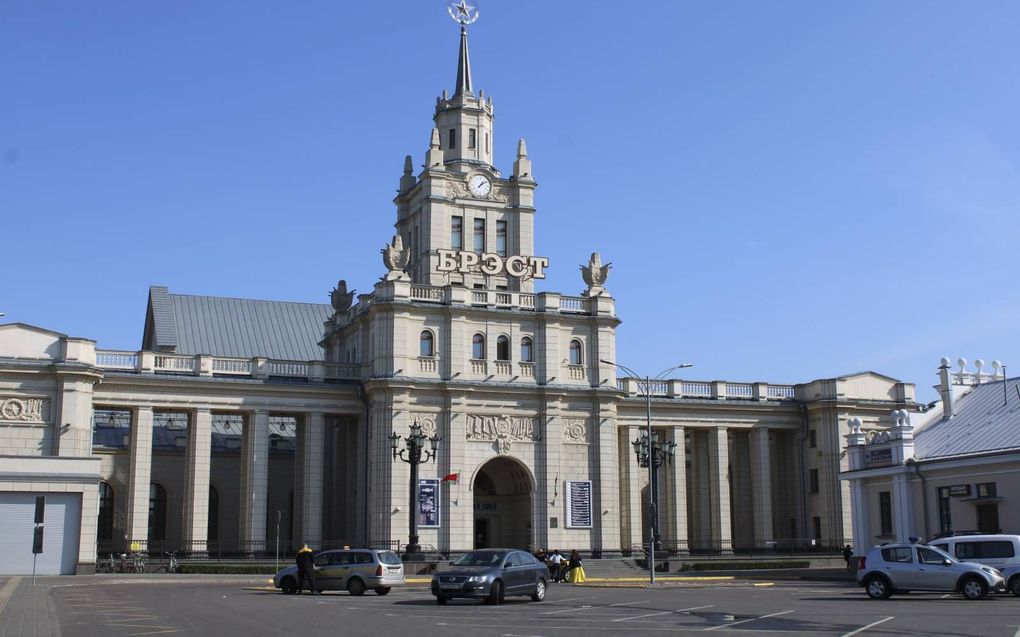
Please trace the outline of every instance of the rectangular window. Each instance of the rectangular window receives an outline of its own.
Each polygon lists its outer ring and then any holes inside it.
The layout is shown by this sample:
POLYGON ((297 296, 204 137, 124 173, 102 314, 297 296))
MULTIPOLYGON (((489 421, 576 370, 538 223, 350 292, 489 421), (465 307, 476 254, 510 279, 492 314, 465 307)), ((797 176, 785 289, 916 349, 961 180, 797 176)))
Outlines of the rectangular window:
POLYGON ((913 563, 913 550, 909 547, 899 547, 893 548, 882 549, 881 552, 884 562, 913 563))
POLYGON ((473 239, 474 251, 480 254, 485 251, 485 219, 474 219, 474 232, 473 239))
POLYGON ((463 216, 453 216, 451 224, 451 248, 454 250, 463 250, 463 216))
POLYGON ((456 129, 450 129, 448 137, 448 149, 456 149, 456 129))
POLYGON ((507 249, 506 245, 507 239, 507 221, 497 221, 496 232, 496 252, 499 256, 506 257, 507 255, 507 249))
POLYGON ((487 155, 490 151, 489 133, 487 131, 485 134, 485 152, 487 155))
POLYGON ((940 531, 952 531, 952 527, 950 487, 940 487, 938 490, 938 509, 940 525, 940 531))
POLYGON ((472 128, 469 130, 468 149, 476 149, 476 129, 472 128))
POLYGON ((812 428, 809 432, 809 448, 816 448, 817 446, 816 431, 812 428))
POLYGON ((814 494, 819 492, 819 473, 817 469, 812 469, 809 471, 810 487, 810 492, 814 494))
POLYGON ((891 500, 891 492, 887 491, 879 492, 880 524, 881 522, 880 533, 883 535, 889 535, 893 533, 892 511, 891 500))
POLYGON ((990 498, 997 497, 997 492, 996 483, 992 482, 993 483, 978 483, 976 487, 977 498, 990 498))

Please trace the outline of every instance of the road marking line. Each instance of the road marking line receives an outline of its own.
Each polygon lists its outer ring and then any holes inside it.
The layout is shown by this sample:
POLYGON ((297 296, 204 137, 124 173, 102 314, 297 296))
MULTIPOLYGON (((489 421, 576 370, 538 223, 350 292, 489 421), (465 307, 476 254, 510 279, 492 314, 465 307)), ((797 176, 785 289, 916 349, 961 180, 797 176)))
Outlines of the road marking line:
POLYGON ((713 607, 715 605, 702 605, 704 606, 699 606, 667 611, 658 612, 629 617, 619 618, 611 621, 615 622, 634 620, 642 618, 666 614, 677 613, 696 610, 713 607))
POLYGON ((641 601, 619 603, 610 605, 610 607, 618 607, 634 605, 639 604, 649 603, 649 600, 639 600, 641 601))
POLYGON ((739 621, 707 628, 703 630, 715 630, 720 628, 724 628, 759 620, 787 614, 795 612, 795 610, 787 610, 789 611, 784 611, 747 619, 739 621))
POLYGON ((1020 637, 1020 626, 1018 626, 1017 629, 1016 634, 1015 632, 1014 637, 1020 637))
POLYGON ((555 611, 551 611, 542 613, 542 615, 549 615, 570 612, 574 612, 589 609, 592 607, 590 606, 582 606, 580 607, 573 607, 559 610, 555 611))
MULTIPOLYGON (((891 620, 894 619, 894 616, 890 616, 883 619, 879 620, 843 635, 840 637, 851 637, 873 627, 891 620)), ((1018 635, 1020 635, 1020 630, 1018 630, 1018 635)))
POLYGON ((571 601, 575 601, 587 599, 589 599, 593 596, 586 596, 582 597, 573 598, 559 599, 554 600, 558 603, 566 602, 571 601))

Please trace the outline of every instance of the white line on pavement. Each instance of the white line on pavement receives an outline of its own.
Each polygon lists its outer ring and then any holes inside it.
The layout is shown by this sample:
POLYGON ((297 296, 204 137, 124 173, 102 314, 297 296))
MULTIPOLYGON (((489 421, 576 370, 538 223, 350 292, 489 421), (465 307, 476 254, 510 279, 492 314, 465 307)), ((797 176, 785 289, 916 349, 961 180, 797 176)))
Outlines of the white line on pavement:
POLYGON ((628 606, 647 603, 650 601, 648 600, 639 600, 641 601, 627 602, 619 603, 610 605, 610 607, 628 606))
MULTIPOLYGON (((883 619, 879 620, 850 632, 843 635, 840 637, 851 637, 878 625, 894 619, 894 616, 890 616, 883 619)), ((1020 634, 1020 631, 1017 632, 1020 634)))
POLYGON ((584 610, 588 610, 592 608, 590 605, 585 605, 578 607, 574 607, 553 611, 542 613, 542 615, 548 615, 580 611, 584 610))
POLYGON ((1015 632, 1014 637, 1020 637, 1020 626, 1018 626, 1017 629, 1016 634, 1015 632))
POLYGON ((794 610, 787 610, 789 611, 784 611, 761 616, 715 626, 704 629, 705 630, 715 630, 721 628, 725 628, 733 626, 763 619, 787 614, 795 612, 794 610))
POLYGON ((703 606, 699 606, 681 609, 651 613, 636 616, 620 618, 612 620, 613 622, 617 622, 640 619, 642 618, 666 614, 678 613, 683 612, 696 610, 713 607, 715 605, 705 605, 703 606))

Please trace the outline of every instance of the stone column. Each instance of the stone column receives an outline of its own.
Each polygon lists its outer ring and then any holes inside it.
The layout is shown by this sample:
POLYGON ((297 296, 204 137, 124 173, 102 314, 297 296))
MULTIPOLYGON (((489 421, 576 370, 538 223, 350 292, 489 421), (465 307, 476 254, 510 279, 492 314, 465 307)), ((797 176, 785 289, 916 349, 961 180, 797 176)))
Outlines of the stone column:
POLYGON ((130 469, 128 485, 127 519, 125 527, 126 539, 129 545, 134 542, 148 543, 149 500, 151 477, 152 436, 153 432, 153 412, 151 407, 141 407, 136 409, 133 415, 130 439, 130 469))
POLYGON ((185 497, 183 521, 183 547, 184 552, 203 553, 207 551, 209 493, 211 450, 212 416, 208 409, 199 409, 190 414, 186 453, 185 497))
POLYGON ((592 444, 596 445, 599 467, 599 479, 595 487, 598 491, 599 510, 593 512, 598 521, 600 537, 598 547, 604 550, 615 550, 621 548, 620 525, 621 513, 620 509, 619 474, 616 466, 618 454, 617 444, 618 438, 616 413, 608 402, 601 407, 601 423, 597 413, 593 420, 592 444))
POLYGON ((897 542, 907 542, 911 536, 919 536, 913 530, 913 516, 914 506, 909 478, 908 476, 902 474, 893 476, 891 500, 894 530, 897 542))
POLYGON ((669 499, 672 504, 672 508, 669 512, 668 537, 669 541, 674 544, 681 554, 689 553, 688 540, 688 513, 686 467, 686 447, 685 428, 681 426, 673 426, 671 432, 671 439, 675 444, 673 465, 666 465, 669 470, 669 499))
POLYGON ((536 497, 542 497, 542 502, 536 507, 536 518, 541 514, 540 525, 533 534, 535 543, 542 542, 549 548, 555 548, 561 544, 567 521, 565 501, 568 495, 565 491, 565 477, 560 475, 562 440, 562 420, 559 402, 550 399, 539 416, 543 423, 542 440, 535 444, 540 445, 541 452, 538 456, 540 460, 539 471, 536 476, 536 497), (556 529, 551 528, 551 517, 559 517, 556 529))
POLYGON ((869 530, 869 522, 867 494, 863 480, 850 480, 851 507, 853 514, 853 545, 854 555, 864 556, 871 546, 871 534, 869 530))
POLYGON ((628 544, 622 548, 626 549, 636 545, 646 545, 648 540, 645 525, 643 511, 647 506, 647 497, 642 498, 642 488, 648 484, 648 471, 639 466, 637 460, 632 454, 632 447, 631 442, 639 438, 640 434, 645 428, 641 426, 631 426, 619 429, 623 437, 620 441, 620 448, 619 455, 627 491, 621 494, 621 500, 626 499, 628 504, 624 540, 628 544))
POLYGON ((325 418, 323 413, 314 412, 305 415, 302 427, 302 439, 299 462, 301 469, 301 480, 296 486, 300 491, 300 509, 294 513, 301 522, 295 542, 303 542, 318 548, 322 542, 323 479, 324 465, 323 461, 324 445, 325 418))
POLYGON ((729 554, 733 553, 732 542, 730 491, 728 474, 729 468, 729 455, 728 430, 724 427, 714 427, 708 432, 709 450, 710 496, 711 508, 711 523, 713 546, 724 554, 729 554))
POLYGON ((770 444, 770 433, 768 427, 753 428, 750 433, 751 441, 752 501, 753 501, 754 537, 755 550, 770 550, 773 546, 774 536, 773 519, 770 444))
POLYGON ((268 497, 268 449, 269 411, 258 410, 248 414, 245 424, 242 445, 242 472, 240 536, 242 550, 248 552, 265 550, 268 497))
POLYGON ((439 529, 440 549, 460 550, 473 548, 473 512, 471 508, 471 498, 468 493, 471 483, 471 477, 465 457, 465 439, 466 407, 459 398, 448 397, 445 407, 445 413, 438 424, 443 440, 440 444, 440 454, 438 461, 443 476, 453 473, 460 474, 457 482, 441 483, 441 528, 439 529))

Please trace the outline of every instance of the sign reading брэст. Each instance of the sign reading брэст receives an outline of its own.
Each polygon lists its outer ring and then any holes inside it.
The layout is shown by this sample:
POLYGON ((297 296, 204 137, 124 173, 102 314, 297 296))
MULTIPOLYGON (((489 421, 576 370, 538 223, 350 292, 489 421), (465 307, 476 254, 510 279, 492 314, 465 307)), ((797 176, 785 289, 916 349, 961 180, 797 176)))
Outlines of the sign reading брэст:
POLYGON ((451 272, 470 273, 474 267, 487 275, 496 275, 504 273, 510 276, 520 278, 525 277, 539 279, 545 279, 545 269, 549 264, 549 259, 545 257, 540 257, 516 255, 505 258, 493 253, 484 253, 480 255, 474 252, 437 249, 439 261, 437 268, 438 272, 451 272))

